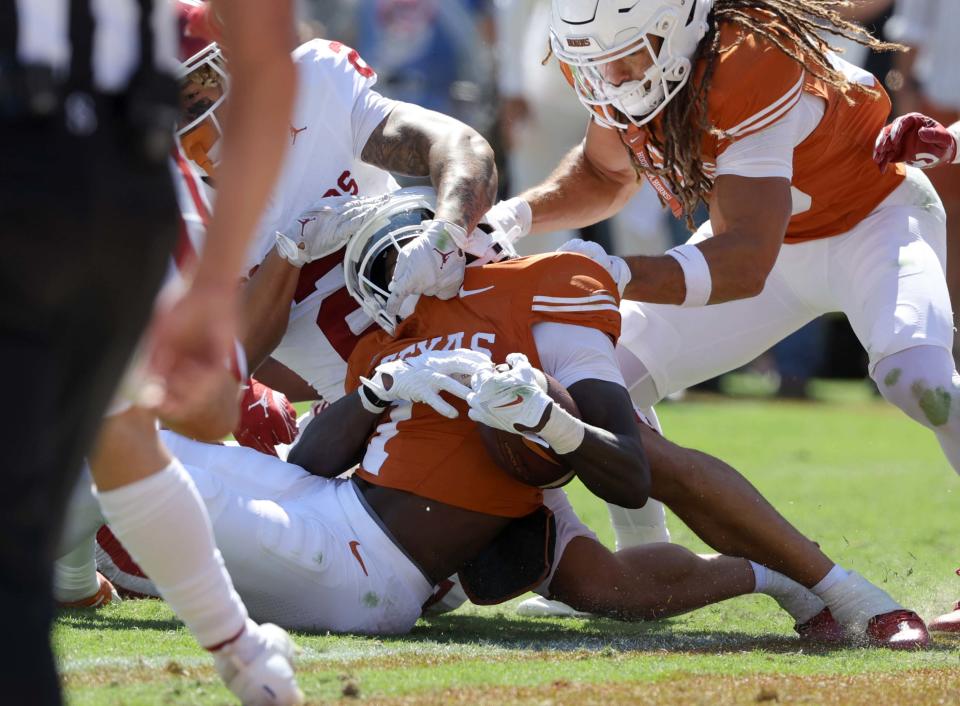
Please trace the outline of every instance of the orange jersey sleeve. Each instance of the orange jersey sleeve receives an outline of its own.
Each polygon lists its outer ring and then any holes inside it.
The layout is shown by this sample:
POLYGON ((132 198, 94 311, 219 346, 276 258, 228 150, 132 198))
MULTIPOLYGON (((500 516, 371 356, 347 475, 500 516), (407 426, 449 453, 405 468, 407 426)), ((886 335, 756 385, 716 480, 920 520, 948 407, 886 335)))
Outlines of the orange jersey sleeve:
MULTIPOLYGON (((719 55, 709 82, 707 112, 710 125, 721 132, 720 136, 704 134, 704 160, 715 164, 717 155, 722 154, 731 143, 774 124, 796 105, 802 95, 805 77, 805 70, 778 46, 760 35, 745 32, 730 23, 721 27, 719 55)), ((702 80, 706 67, 701 64, 698 68, 698 80, 702 80)))
POLYGON ((598 329, 616 341, 620 333, 619 293, 616 285, 608 271, 587 256, 571 253, 551 253, 539 257, 534 267, 538 275, 530 293, 530 323, 549 321, 584 326, 598 329))
MULTIPOLYGON (((846 93, 809 73, 774 42, 726 23, 721 29, 719 59, 708 86, 708 121, 720 134, 704 133, 702 144, 702 157, 707 174, 716 164, 717 158, 734 142, 771 126, 796 105, 804 94, 822 100, 825 113, 814 130, 793 150, 792 213, 785 236, 786 244, 843 234, 863 219, 902 182, 904 173, 902 164, 882 175, 872 161, 873 142, 888 117, 891 102, 879 82, 870 74, 831 54, 834 69, 849 82, 869 89, 849 88, 846 93)), ((767 13, 755 10, 756 18, 776 31, 779 22, 767 13)), ((805 50, 784 40, 784 47, 801 55, 805 50)), ((702 62, 697 68, 697 80, 703 80, 706 70, 702 62)))

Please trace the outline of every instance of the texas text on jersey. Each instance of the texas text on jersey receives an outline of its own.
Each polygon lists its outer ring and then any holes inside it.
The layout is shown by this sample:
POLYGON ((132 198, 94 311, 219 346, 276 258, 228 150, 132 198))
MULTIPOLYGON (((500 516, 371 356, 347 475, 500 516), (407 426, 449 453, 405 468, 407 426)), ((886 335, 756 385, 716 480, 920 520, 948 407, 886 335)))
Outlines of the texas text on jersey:
MULTIPOLYGON (((421 297, 412 315, 399 324, 395 339, 382 330, 365 337, 351 355, 346 384, 348 392, 359 387, 359 375, 369 376, 378 363, 394 358, 406 358, 426 351, 466 347, 488 353, 494 361, 503 361, 508 353, 524 352, 536 368, 541 366, 531 328, 539 321, 579 325, 600 330, 615 340, 621 331, 617 289, 606 270, 588 258, 573 253, 551 253, 467 269, 459 298, 443 301, 430 297, 421 297)), ((427 405, 406 403, 393 406, 376 429, 358 470, 359 477, 373 484, 404 490, 460 508, 503 517, 521 517, 537 509, 542 504, 542 491, 514 480, 492 463, 485 450, 476 424, 468 418, 464 402, 453 400, 461 414, 453 420, 441 416, 427 405), (447 464, 456 457, 456 474, 447 464)))

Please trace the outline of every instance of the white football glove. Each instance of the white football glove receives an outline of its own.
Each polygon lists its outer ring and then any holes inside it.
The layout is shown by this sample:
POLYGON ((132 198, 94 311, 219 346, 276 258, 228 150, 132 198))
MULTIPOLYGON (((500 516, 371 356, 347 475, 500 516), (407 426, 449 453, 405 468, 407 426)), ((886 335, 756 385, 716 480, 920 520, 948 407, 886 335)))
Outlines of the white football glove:
POLYGON ((547 381, 543 373, 532 366, 525 354, 513 353, 507 356, 505 365, 497 366, 493 371, 483 370, 475 374, 471 380, 472 393, 465 398, 470 408, 469 416, 473 421, 505 431, 522 435, 538 443, 547 445, 560 454, 566 454, 576 450, 583 441, 585 430, 583 423, 554 402, 547 392, 547 381))
POLYGON ((571 239, 559 247, 556 251, 579 253, 592 259, 605 268, 614 280, 617 286, 621 298, 631 279, 631 273, 629 267, 623 258, 613 255, 609 255, 602 246, 594 242, 577 239, 571 239))
POLYGON ((497 262, 518 256, 513 244, 519 236, 520 226, 515 226, 509 233, 489 232, 478 227, 473 230, 464 251, 475 258, 468 266, 479 266, 497 262))
POLYGON ((299 267, 337 251, 346 244, 347 240, 369 220, 375 216, 379 207, 389 199, 389 194, 370 197, 339 196, 323 198, 317 206, 304 212, 286 229, 288 233, 276 232, 276 247, 280 255, 292 265, 299 267))
POLYGON ((469 415, 472 420, 510 433, 521 434, 538 430, 548 407, 554 403, 547 394, 547 383, 544 374, 532 366, 524 354, 514 353, 507 356, 506 365, 499 365, 493 370, 483 370, 475 374, 471 380, 472 393, 465 397, 470 407, 469 415))
POLYGON ((448 351, 431 351, 403 360, 396 360, 378 365, 370 379, 360 377, 362 385, 374 395, 380 403, 361 392, 361 400, 370 412, 379 412, 390 402, 407 401, 427 404, 443 416, 454 418, 458 416, 457 410, 440 396, 440 392, 447 392, 463 399, 472 391, 462 382, 482 371, 492 371, 494 366, 487 355, 467 349, 457 349, 448 351))
POLYGON ((495 204, 486 212, 484 219, 497 229, 508 235, 512 243, 530 233, 532 225, 532 212, 529 203, 520 197, 513 198, 501 201, 495 204))
POLYGON ((463 279, 466 259, 462 248, 467 244, 467 233, 462 227, 446 221, 436 220, 426 220, 421 223, 423 230, 420 236, 403 247, 398 256, 389 288, 390 294, 385 306, 387 313, 394 316, 398 314, 404 301, 410 296, 423 294, 444 299, 449 299, 456 296, 463 279))

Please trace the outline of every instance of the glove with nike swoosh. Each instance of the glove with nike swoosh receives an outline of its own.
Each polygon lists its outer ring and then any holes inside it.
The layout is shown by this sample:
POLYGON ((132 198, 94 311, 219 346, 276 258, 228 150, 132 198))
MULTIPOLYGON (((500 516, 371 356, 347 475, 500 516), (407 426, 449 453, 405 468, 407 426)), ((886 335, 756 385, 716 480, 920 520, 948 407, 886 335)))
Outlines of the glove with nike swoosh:
POLYGON ((440 396, 440 392, 446 392, 465 400, 471 389, 464 384, 471 376, 485 370, 492 370, 494 366, 487 355, 467 349, 456 349, 449 351, 431 351, 403 360, 395 360, 377 365, 371 378, 360 377, 361 384, 365 389, 361 391, 361 401, 370 412, 379 413, 391 402, 407 401, 427 404, 440 414, 449 418, 456 418, 459 412, 440 396))
POLYGON ((472 392, 465 398, 470 408, 469 415, 471 420, 500 430, 523 435, 537 442, 544 442, 561 455, 577 450, 583 440, 585 431, 583 423, 568 413, 553 401, 547 392, 546 376, 530 364, 528 358, 523 353, 512 353, 507 356, 505 364, 499 365, 493 370, 481 370, 471 378, 472 392))
POLYGON ((388 194, 370 197, 338 196, 323 198, 316 207, 303 212, 286 230, 290 235, 279 231, 275 233, 277 251, 283 258, 297 268, 337 251, 346 244, 347 240, 369 220, 375 216, 378 210, 389 198, 388 194))
POLYGON ((404 246, 399 253, 389 287, 390 294, 386 304, 387 313, 397 316, 406 297, 421 294, 446 299, 454 298, 463 279, 466 259, 462 248, 467 244, 467 234, 464 228, 450 222, 439 220, 427 220, 420 223, 423 229, 421 235, 404 246))
POLYGON ((597 243, 576 238, 568 241, 558 248, 556 252, 572 252, 584 255, 592 259, 606 269, 616 283, 621 298, 632 277, 629 267, 624 259, 618 256, 608 254, 604 248, 597 243))

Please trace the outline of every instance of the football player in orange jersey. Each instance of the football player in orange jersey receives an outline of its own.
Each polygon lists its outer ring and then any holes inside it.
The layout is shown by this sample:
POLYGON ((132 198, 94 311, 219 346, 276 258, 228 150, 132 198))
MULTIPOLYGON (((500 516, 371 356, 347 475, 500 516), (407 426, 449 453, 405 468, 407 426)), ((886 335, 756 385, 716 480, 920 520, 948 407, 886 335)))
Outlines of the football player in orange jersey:
MULTIPOLYGON (((833 54, 821 33, 825 30, 876 48, 887 48, 838 15, 843 2, 787 0, 553 0, 551 50, 591 118, 585 136, 544 183, 495 206, 487 215, 503 229, 527 234, 581 227, 615 214, 647 178, 678 217, 690 218, 699 203, 709 204, 710 217, 686 243, 660 256, 626 258, 633 276, 621 307, 624 328, 616 351, 633 397, 647 407, 669 394, 738 367, 824 312, 844 311, 869 356, 869 370, 884 397, 934 433, 951 464, 960 471, 960 386, 952 357, 953 321, 945 276, 945 215, 940 199, 921 171, 899 163, 879 175, 871 159, 875 139, 889 114, 890 102, 877 79, 833 54)), ((398 297, 424 289, 429 265, 413 246, 403 256, 405 277, 394 285, 398 297)))
MULTIPOLYGON (((564 458, 594 495, 623 507, 641 507, 650 495, 651 475, 638 424, 614 356, 613 343, 620 329, 617 288, 608 272, 589 259, 570 252, 507 260, 469 269, 457 297, 446 301, 430 297, 404 301, 401 320, 388 312, 388 285, 400 248, 419 235, 418 225, 432 206, 418 194, 407 194, 388 203, 349 241, 345 258, 345 276, 350 292, 385 330, 363 338, 350 357, 346 386, 351 393, 323 412, 291 454, 291 460, 319 475, 334 477, 359 462, 354 483, 369 512, 433 586, 465 565, 490 567, 477 555, 543 508, 544 493, 505 474, 487 455, 475 421, 513 433, 533 432, 564 458), (509 364, 509 371, 480 366, 471 381, 473 391, 454 409, 412 403, 404 378, 418 369, 405 361, 426 353, 467 347, 509 364), (545 396, 541 367, 569 389, 584 419, 575 419, 545 396)), ((803 606, 797 623, 807 623, 828 606, 844 627, 866 633, 874 642, 892 646, 923 645, 927 639, 923 622, 856 574, 847 574, 792 528, 733 471, 714 460, 674 446, 647 430, 657 467, 656 491, 710 542, 748 554, 762 553, 764 562, 786 570, 813 589, 809 590, 773 571, 728 556, 709 562, 669 543, 610 553, 587 531, 558 527, 555 554, 560 559, 530 586, 547 579, 544 592, 572 602, 575 608, 621 617, 661 616, 765 586, 766 576, 803 606), (765 535, 778 538, 761 549, 765 535)), ((555 497, 546 505, 563 515, 565 501, 555 497)))
MULTIPOLYGON (((491 532, 509 522, 511 529, 498 542, 526 540, 539 557, 523 575, 475 559, 468 570, 473 597, 493 601, 528 584, 592 611, 624 618, 655 617, 752 590, 768 593, 793 615, 802 635, 816 639, 838 638, 841 630, 827 606, 854 635, 865 631, 873 643, 899 647, 923 645, 927 638, 921 622, 856 574, 847 575, 785 521, 736 471, 707 455, 675 446, 634 419, 612 353, 618 318, 611 279, 596 264, 576 255, 562 254, 471 269, 458 299, 446 303, 425 298, 397 330, 402 339, 384 344, 385 334, 366 337, 352 360, 352 372, 368 372, 362 396, 356 391, 319 416, 293 458, 323 475, 332 475, 364 455, 361 474, 378 482, 310 479, 301 468, 248 450, 200 444, 165 432, 164 441, 183 461, 209 507, 218 544, 252 615, 294 628, 370 632, 403 632, 414 623, 436 577, 484 547, 491 532), (610 554, 576 516, 561 490, 546 491, 541 499, 555 519, 540 510, 539 490, 518 484, 489 462, 471 421, 457 417, 458 410, 436 392, 447 391, 470 400, 469 418, 515 432, 518 422, 534 428, 558 450, 568 451, 585 481, 599 494, 628 505, 643 501, 647 486, 715 549, 759 563, 730 558, 707 560, 670 544, 610 554), (491 353, 520 348, 571 387, 587 417, 619 427, 617 436, 558 412, 542 394, 540 375, 523 355, 507 355, 512 371, 494 374, 487 352, 449 349, 464 344, 491 353), (439 373, 474 373, 475 392, 439 373), (556 529, 549 544, 529 528, 544 530, 544 522, 556 529), (651 472, 648 478, 637 433, 642 437, 651 472), (533 507, 534 513, 515 523, 511 518, 533 507), (380 422, 378 431, 363 454, 371 430, 380 422), (780 572, 814 588, 810 592, 780 572), (397 490, 415 483, 415 494, 397 490), (609 470, 590 463, 599 457, 609 470), (544 549, 555 558, 545 565, 544 549)), ((393 331, 398 324, 383 311, 393 243, 414 236, 435 203, 420 190, 405 190, 382 208, 366 233, 356 236, 348 254, 345 278, 364 309, 393 331)), ((112 553, 117 584, 144 593, 144 579, 129 577, 129 559, 112 553)), ((94 532, 102 520, 95 516, 85 532, 94 532)))

